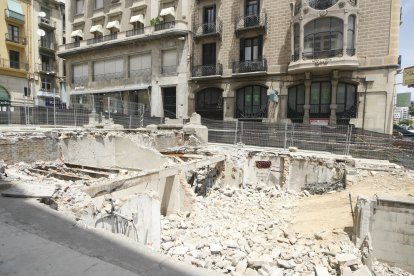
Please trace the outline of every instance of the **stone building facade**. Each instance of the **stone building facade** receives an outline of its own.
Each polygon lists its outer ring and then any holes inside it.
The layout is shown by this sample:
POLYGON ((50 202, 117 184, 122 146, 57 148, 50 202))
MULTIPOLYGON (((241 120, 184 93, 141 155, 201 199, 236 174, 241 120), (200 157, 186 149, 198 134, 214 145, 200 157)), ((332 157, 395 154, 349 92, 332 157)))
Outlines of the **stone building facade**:
POLYGON ((161 116, 186 118, 188 109, 187 101, 188 97, 188 73, 190 0, 74 0, 66 8, 67 19, 66 30, 66 44, 59 49, 59 55, 66 60, 66 74, 67 86, 71 99, 71 104, 79 104, 84 105, 92 103, 99 108, 99 102, 113 101, 121 103, 113 106, 112 112, 130 112, 121 102, 132 102, 144 104, 151 116, 161 116))
POLYGON ((216 0, 199 0, 194 2, 193 13, 193 34, 189 104, 189 113, 196 111, 207 118, 227 120, 248 120, 321 124, 352 124, 358 127, 384 133, 392 133, 393 103, 395 76, 399 67, 398 47, 400 19, 400 0, 307 0, 287 1, 250 0, 238 1, 216 0))

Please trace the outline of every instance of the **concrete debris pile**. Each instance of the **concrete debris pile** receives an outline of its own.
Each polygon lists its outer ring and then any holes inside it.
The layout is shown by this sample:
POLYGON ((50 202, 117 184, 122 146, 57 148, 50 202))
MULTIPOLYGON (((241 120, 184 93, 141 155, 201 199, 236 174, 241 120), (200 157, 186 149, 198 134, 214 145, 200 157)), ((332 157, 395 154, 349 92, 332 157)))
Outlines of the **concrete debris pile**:
MULTIPOLYGON (((338 275, 343 271, 349 275, 371 275, 362 273, 368 268, 362 264, 360 251, 352 244, 346 233, 339 229, 329 232, 316 233, 312 236, 303 236, 289 230, 289 224, 292 220, 292 215, 299 198, 310 195, 302 192, 298 193, 291 191, 286 192, 264 185, 249 185, 244 189, 235 189, 228 187, 220 188, 216 185, 207 197, 197 197, 197 208, 192 212, 182 212, 162 218, 161 225, 161 248, 163 252, 178 260, 200 267, 232 275, 338 275)), ((393 275, 409 275, 397 273, 393 275)), ((382 271, 386 268, 376 268, 382 271)))

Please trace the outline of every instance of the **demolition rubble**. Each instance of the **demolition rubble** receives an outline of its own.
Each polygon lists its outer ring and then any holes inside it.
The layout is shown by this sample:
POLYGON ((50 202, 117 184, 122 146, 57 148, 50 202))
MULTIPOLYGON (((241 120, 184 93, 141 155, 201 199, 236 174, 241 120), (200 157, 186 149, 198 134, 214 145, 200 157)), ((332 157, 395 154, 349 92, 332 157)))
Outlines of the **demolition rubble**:
MULTIPOLYGON (((376 258, 383 245, 378 242, 382 230, 381 217, 369 211, 376 208, 384 213, 405 210, 404 222, 414 221, 410 198, 403 200, 379 196, 373 198, 362 195, 373 196, 377 191, 398 196, 412 197, 414 193, 414 175, 401 167, 386 161, 365 160, 349 157, 295 150, 265 150, 238 145, 234 146, 206 145, 203 136, 197 136, 197 127, 186 133, 183 127, 152 127, 148 130, 132 131, 106 130, 68 130, 13 133, 4 133, 1 138, 5 162, 0 162, 0 191, 4 197, 38 198, 40 203, 48 205, 62 215, 75 221, 77 227, 91 229, 103 229, 116 235, 124 235, 138 245, 168 255, 178 262, 228 275, 317 275, 412 275, 411 258, 390 260, 376 258), (20 149, 33 144, 37 145, 37 156, 44 160, 34 161, 35 156, 20 155, 7 149, 8 145, 20 149), (337 206, 343 206, 336 222, 315 231, 309 229, 328 216, 335 216, 337 206), (316 213, 315 219, 307 224, 298 222, 300 217, 313 217, 316 213), (50 146, 58 151, 55 155, 42 151, 50 146), (312 205, 312 210, 300 208, 313 201, 322 203, 312 205), (393 185, 382 185, 393 178, 393 185), (326 215, 331 208, 333 213, 326 215)), ((404 252, 413 252, 414 245, 408 243, 404 252)), ((405 240, 413 236, 407 231, 405 240)), ((402 245, 393 240, 397 249, 402 245)), ((388 230, 390 234, 401 235, 388 230)))

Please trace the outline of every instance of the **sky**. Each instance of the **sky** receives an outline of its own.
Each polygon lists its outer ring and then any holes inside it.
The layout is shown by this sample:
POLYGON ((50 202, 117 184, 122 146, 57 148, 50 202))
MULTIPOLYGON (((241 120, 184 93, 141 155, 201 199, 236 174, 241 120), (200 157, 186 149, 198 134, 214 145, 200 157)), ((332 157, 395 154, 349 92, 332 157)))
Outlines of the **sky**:
MULTIPOLYGON (((401 0, 403 11, 402 25, 400 27, 400 43, 399 52, 402 57, 402 68, 414 66, 414 0, 401 0)), ((397 93, 408 92, 412 92, 411 97, 414 101, 414 88, 409 88, 398 83, 402 83, 402 74, 397 76, 396 84, 397 82, 397 93)))

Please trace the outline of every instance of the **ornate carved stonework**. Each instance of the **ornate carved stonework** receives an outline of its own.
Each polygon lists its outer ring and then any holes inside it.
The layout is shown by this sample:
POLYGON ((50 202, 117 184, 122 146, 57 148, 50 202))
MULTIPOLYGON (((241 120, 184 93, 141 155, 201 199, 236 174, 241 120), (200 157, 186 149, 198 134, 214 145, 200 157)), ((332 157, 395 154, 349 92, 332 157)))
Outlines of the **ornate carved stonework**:
POLYGON ((328 11, 326 10, 321 10, 323 11, 319 11, 320 18, 321 17, 325 17, 328 13, 328 11))
POLYGON ((327 65, 331 60, 332 59, 316 59, 311 61, 317 66, 323 65, 327 65))
POLYGON ((345 3, 344 2, 340 2, 339 5, 340 8, 344 8, 345 7, 345 3))
POLYGON ((306 6, 303 10, 304 14, 307 14, 309 10, 306 6))

